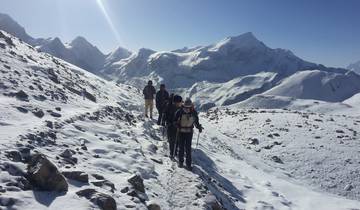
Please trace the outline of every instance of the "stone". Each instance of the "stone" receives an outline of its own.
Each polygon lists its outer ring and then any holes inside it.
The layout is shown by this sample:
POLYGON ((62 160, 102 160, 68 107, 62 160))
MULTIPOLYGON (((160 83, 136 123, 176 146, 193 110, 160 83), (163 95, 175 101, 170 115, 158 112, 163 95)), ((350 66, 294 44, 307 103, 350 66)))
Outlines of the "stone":
POLYGON ((10 150, 12 151, 6 151, 5 154, 6 157, 13 161, 18 162, 22 161, 22 156, 20 152, 15 150, 10 150))
POLYGON ((73 152, 69 149, 67 149, 63 151, 60 155, 61 157, 66 158, 72 158, 73 152))
POLYGON ((62 173, 66 178, 81 182, 86 183, 90 182, 89 181, 88 173, 87 175, 85 172, 79 171, 63 171, 62 173))
POLYGON ((111 192, 114 192, 115 190, 115 185, 111 182, 107 180, 99 180, 91 182, 93 185, 100 187, 109 187, 111 192))
POLYGON ((20 112, 24 113, 28 113, 28 110, 26 108, 20 107, 16 107, 16 109, 20 112))
POLYGON ((126 193, 129 192, 129 187, 127 186, 123 188, 119 191, 122 193, 126 193))
POLYGON ((55 112, 51 111, 53 112, 50 112, 50 115, 54 117, 57 117, 58 118, 62 116, 60 113, 55 112))
POLYGON ((128 181, 134 188, 134 189, 143 193, 145 193, 145 187, 143 183, 143 178, 139 175, 141 174, 135 174, 129 178, 128 181))
POLYGON ((151 203, 147 206, 148 210, 161 210, 161 208, 158 204, 154 203, 151 203))
POLYGON ((277 156, 272 156, 271 158, 274 162, 283 164, 283 161, 277 156))
POLYGON ((23 101, 28 101, 28 95, 22 90, 21 90, 16 93, 15 94, 16 98, 23 101))
POLYGON ((36 117, 41 118, 46 114, 40 109, 36 108, 37 109, 32 110, 32 112, 36 117))
POLYGON ((27 168, 27 177, 31 184, 38 189, 44 191, 49 191, 66 192, 68 189, 68 184, 64 176, 60 173, 55 165, 42 154, 36 154, 32 156, 27 168))
POLYGON ((75 193, 80 197, 84 197, 100 207, 100 209, 105 210, 116 210, 117 208, 115 200, 110 196, 106 194, 97 192, 95 189, 86 189, 82 190, 75 193))

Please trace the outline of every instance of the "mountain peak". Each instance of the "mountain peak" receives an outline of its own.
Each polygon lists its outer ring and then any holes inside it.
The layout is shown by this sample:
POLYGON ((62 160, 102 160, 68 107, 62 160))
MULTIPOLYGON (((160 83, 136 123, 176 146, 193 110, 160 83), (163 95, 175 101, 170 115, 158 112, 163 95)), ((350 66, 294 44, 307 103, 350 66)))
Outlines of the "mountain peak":
POLYGON ((219 50, 223 48, 228 48, 226 47, 231 46, 235 48, 242 48, 246 49, 256 47, 264 47, 265 45, 260 41, 256 38, 252 32, 248 32, 237 36, 231 36, 226 38, 222 40, 216 44, 209 50, 214 51, 215 51, 219 50))
POLYGON ((8 15, 6 14, 0 13, 0 30, 3 30, 17 37, 30 44, 32 44, 34 40, 32 37, 27 34, 24 28, 8 15))
POLYGON ((88 42, 85 38, 81 36, 78 36, 69 44, 74 47, 75 46, 89 46, 94 47, 93 45, 88 42))

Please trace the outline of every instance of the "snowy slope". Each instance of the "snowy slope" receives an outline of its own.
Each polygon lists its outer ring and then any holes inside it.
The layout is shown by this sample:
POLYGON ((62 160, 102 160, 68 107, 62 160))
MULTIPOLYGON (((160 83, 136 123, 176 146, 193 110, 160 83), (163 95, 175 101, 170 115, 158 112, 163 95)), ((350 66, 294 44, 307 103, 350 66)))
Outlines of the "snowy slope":
POLYGON ((352 72, 348 72, 344 74, 334 73, 316 70, 310 71, 304 71, 298 72, 285 79, 278 85, 270 90, 263 93, 269 95, 274 95, 292 97, 302 99, 312 99, 325 101, 332 102, 339 102, 351 97, 360 91, 360 76, 352 72))
POLYGON ((11 209, 99 209, 98 205, 76 194, 81 190, 90 188, 112 197, 115 201, 118 209, 146 209, 149 204, 157 204, 163 209, 212 209, 209 205, 217 200, 225 209, 308 209, 323 210, 357 209, 360 202, 329 194, 328 192, 356 199, 359 184, 353 178, 358 163, 354 159, 346 160, 347 156, 355 157, 358 142, 354 127, 359 119, 351 117, 331 116, 313 115, 299 113, 264 111, 260 113, 254 110, 246 112, 235 110, 237 114, 228 111, 204 113, 200 115, 205 131, 200 137, 200 146, 193 151, 195 169, 191 172, 176 167, 176 163, 169 160, 166 141, 163 141, 159 127, 151 120, 144 121, 142 115, 142 98, 139 90, 134 87, 107 82, 88 72, 44 53, 39 52, 6 33, 0 32, 0 94, 0 139, 0 208, 11 209), (56 165, 60 172, 71 171, 80 171, 88 175, 89 181, 84 183, 68 178, 69 190, 65 193, 47 192, 39 191, 29 186, 23 174, 26 169, 26 162, 16 157, 17 152, 29 149, 32 154, 39 152, 44 154, 56 165), (274 133, 278 128, 280 135, 278 142, 283 141, 284 149, 276 145, 268 151, 280 153, 286 169, 268 160, 262 163, 262 158, 267 158, 269 154, 263 148, 260 153, 247 148, 248 137, 258 136, 261 147, 274 141, 269 137, 265 137, 269 132, 274 133), (134 191, 134 187, 126 181, 136 172, 144 179, 145 193, 134 191), (317 146, 325 151, 310 160, 305 157, 317 146), (296 160, 305 160, 317 176, 311 181, 308 175, 308 170, 302 162, 296 160), (337 169, 326 171, 329 180, 319 179, 326 167, 331 166, 337 169), (321 135, 320 140, 314 145, 306 146, 314 141, 312 135, 321 135), (287 118, 295 125, 303 123, 304 128, 288 126, 287 118), (303 130, 312 128, 314 133, 308 131, 309 138, 302 136, 303 130), (336 147, 320 146, 329 141, 328 136, 336 147), (336 158, 323 159, 332 152, 336 152, 336 158), (80 93, 81 88, 86 88, 85 101, 80 93), (351 187, 347 187, 347 192, 341 190, 352 179, 351 187), (330 136, 340 128, 344 133, 338 132, 338 137, 330 136), (296 159, 285 153, 294 151, 296 159), (266 119, 270 117, 274 118, 274 125, 266 119), (294 132, 289 133, 283 129, 284 126, 294 132), (329 126, 324 126, 327 119, 331 120, 329 126), (332 188, 321 187, 325 183, 332 188), (43 111, 43 116, 39 116, 39 110, 43 111), (293 172, 291 176, 283 174, 293 172), (70 153, 70 158, 63 155, 70 153), (294 138, 299 141, 289 141, 294 138))
POLYGON ((360 122, 360 117, 317 114, 318 113, 277 110, 249 110, 233 108, 234 109, 223 108, 225 109, 213 109, 201 116, 204 122, 206 132, 200 142, 200 147, 206 154, 216 151, 214 159, 217 164, 217 172, 228 178, 228 181, 244 188, 243 192, 249 200, 252 195, 265 199, 272 196, 276 199, 271 202, 267 201, 253 203, 249 201, 246 209, 252 209, 256 206, 260 209, 284 209, 359 209, 359 204, 355 201, 350 205, 339 197, 334 197, 328 201, 328 194, 319 192, 325 191, 358 200, 359 193, 357 173, 359 162, 357 158, 359 139, 357 127, 360 122), (265 187, 261 190, 255 192, 258 187, 265 187))
POLYGON ((232 104, 246 99, 255 94, 264 92, 266 90, 272 88, 275 83, 276 85, 276 74, 271 72, 262 72, 257 74, 240 77, 234 79, 224 83, 218 83, 202 82, 196 83, 191 87, 185 91, 182 95, 192 98, 192 99, 200 109, 206 109, 210 108, 214 106, 220 106, 232 104))

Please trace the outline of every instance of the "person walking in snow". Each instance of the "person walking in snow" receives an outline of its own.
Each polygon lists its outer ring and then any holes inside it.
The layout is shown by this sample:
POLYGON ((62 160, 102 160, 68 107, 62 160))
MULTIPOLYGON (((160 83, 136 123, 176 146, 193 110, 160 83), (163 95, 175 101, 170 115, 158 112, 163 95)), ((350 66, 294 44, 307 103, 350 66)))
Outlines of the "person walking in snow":
POLYGON ((178 156, 179 160, 178 166, 181 168, 183 167, 184 157, 184 153, 186 153, 186 166, 188 170, 192 170, 191 148, 193 133, 194 125, 198 129, 201 134, 203 128, 199 122, 198 113, 195 111, 194 106, 190 98, 187 98, 183 106, 176 112, 175 117, 175 121, 177 125, 178 131, 178 136, 179 152, 178 156))
POLYGON ((143 93, 145 101, 145 117, 147 118, 149 117, 148 112, 149 110, 150 112, 150 118, 152 119, 153 110, 154 100, 154 96, 156 93, 156 91, 151 80, 149 80, 147 86, 143 89, 143 93))
POLYGON ((175 113, 181 108, 182 102, 182 97, 178 95, 171 94, 170 97, 169 101, 166 105, 163 113, 162 124, 165 125, 167 132, 167 136, 169 145, 170 157, 171 160, 174 160, 174 154, 176 155, 177 146, 176 144, 177 128, 175 123, 174 122, 175 113))
POLYGON ((157 123, 159 125, 161 124, 161 120, 163 116, 163 114, 164 108, 166 104, 169 99, 169 94, 167 90, 165 88, 165 84, 161 84, 160 86, 160 90, 156 93, 156 97, 155 102, 156 100, 156 107, 158 111, 159 115, 157 123))

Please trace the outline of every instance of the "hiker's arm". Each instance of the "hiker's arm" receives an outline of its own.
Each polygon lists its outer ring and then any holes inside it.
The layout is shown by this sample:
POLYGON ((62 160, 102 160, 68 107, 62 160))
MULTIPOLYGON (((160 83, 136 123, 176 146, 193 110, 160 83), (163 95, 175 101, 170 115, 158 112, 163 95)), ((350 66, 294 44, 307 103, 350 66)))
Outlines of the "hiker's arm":
POLYGON ((198 114, 195 110, 194 114, 195 118, 195 122, 194 123, 195 127, 200 131, 198 132, 202 132, 203 128, 201 124, 199 123, 199 119, 198 114))

